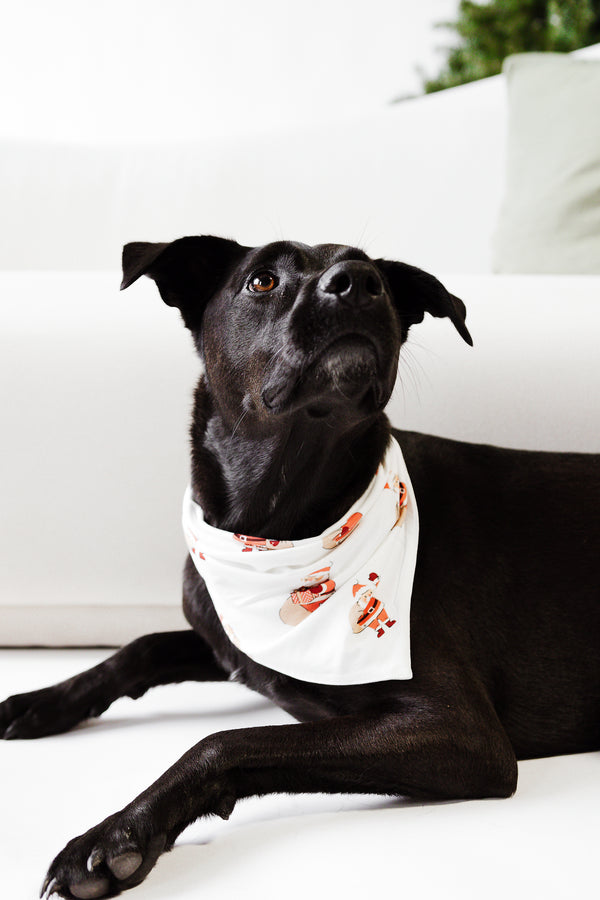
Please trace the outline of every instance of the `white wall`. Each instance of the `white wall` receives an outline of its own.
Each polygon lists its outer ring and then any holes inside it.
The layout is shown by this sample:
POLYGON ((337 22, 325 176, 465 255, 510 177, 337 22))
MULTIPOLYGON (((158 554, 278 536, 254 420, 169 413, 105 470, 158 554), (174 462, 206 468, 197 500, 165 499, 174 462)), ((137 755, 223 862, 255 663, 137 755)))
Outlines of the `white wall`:
POLYGON ((273 129, 278 123, 380 107, 399 94, 418 92, 421 84, 415 70, 419 64, 431 74, 438 70, 441 56, 434 49, 448 40, 447 31, 433 29, 433 23, 454 18, 459 0, 368 0, 304 0, 292 3, 281 0, 108 0, 94 4, 83 0, 0 0, 0 136, 92 140, 119 138, 184 137, 243 130, 273 129))

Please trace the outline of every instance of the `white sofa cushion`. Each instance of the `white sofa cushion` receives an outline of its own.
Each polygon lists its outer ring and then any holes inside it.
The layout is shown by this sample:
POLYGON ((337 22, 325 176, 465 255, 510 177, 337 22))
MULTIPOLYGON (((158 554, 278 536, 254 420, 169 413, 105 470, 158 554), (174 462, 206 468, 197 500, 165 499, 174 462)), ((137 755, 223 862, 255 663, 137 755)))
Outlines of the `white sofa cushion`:
MULTIPOLYGON (((0 645, 115 645, 150 631, 186 627, 180 608, 181 571, 186 552, 180 525, 181 500, 188 477, 188 422, 197 368, 191 342, 175 311, 164 306, 150 280, 144 278, 124 294, 118 292, 119 273, 0 273, 0 407, 3 411, 2 465, 0 471, 2 565, 0 569, 0 645)), ((451 290, 466 301, 474 349, 461 342, 448 321, 429 318, 415 328, 402 356, 399 381, 388 410, 395 425, 467 440, 544 449, 600 450, 597 402, 600 386, 596 336, 600 322, 598 277, 456 276, 441 278, 451 290)))
POLYGON ((357 115, 299 122, 296 128, 183 142, 97 143, 26 141, 0 141, 0 189, 4 214, 0 222, 0 269, 114 269, 119 264, 121 244, 134 240, 168 240, 185 234, 212 233, 235 236, 240 242, 255 245, 285 237, 312 243, 331 241, 363 246, 372 256, 396 256, 399 251, 413 263, 436 271, 490 271, 490 239, 500 200, 504 145, 504 90, 499 77, 357 115))
POLYGON ((494 269, 506 273, 600 273, 600 61, 574 58, 564 54, 534 53, 512 56, 505 63, 509 102, 507 174, 506 194, 494 238, 494 269))
POLYGON ((180 607, 181 570, 186 550, 179 524, 180 501, 187 479, 187 426, 196 366, 192 347, 175 311, 166 307, 148 281, 147 289, 120 293, 118 272, 1 274, 0 377, 3 464, 0 468, 1 530, 8 543, 3 547, 0 598, 0 644, 113 644, 155 628, 186 627, 180 607))

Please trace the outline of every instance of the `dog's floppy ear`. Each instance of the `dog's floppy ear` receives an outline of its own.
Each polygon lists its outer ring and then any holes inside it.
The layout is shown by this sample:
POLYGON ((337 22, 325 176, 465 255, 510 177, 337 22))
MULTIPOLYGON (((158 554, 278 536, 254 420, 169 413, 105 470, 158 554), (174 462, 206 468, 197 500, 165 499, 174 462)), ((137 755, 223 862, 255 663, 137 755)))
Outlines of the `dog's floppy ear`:
POLYGON ((246 250, 233 240, 208 235, 185 237, 166 243, 135 242, 124 245, 122 259, 123 271, 122 290, 130 286, 142 275, 146 275, 154 280, 165 303, 178 308, 187 327, 191 329, 198 328, 206 303, 226 274, 232 262, 246 250))
POLYGON ((465 324, 466 316, 466 309, 462 300, 449 293, 443 285, 432 275, 416 267, 398 262, 379 259, 376 264, 387 280, 395 307, 406 329, 412 325, 423 321, 425 311, 436 317, 448 317, 464 340, 472 347, 473 341, 465 324))

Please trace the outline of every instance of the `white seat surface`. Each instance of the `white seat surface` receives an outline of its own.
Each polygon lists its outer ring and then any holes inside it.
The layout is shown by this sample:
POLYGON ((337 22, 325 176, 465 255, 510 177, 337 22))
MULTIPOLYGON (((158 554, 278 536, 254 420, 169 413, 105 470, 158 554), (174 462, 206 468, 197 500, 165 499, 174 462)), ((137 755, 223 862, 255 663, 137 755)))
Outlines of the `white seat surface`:
MULTIPOLYGON (((279 795, 240 802, 227 822, 214 818, 193 823, 180 837, 172 851, 161 858, 145 882, 128 895, 138 900, 196 900, 200 897, 254 900, 305 900, 309 896, 362 900, 366 897, 404 897, 413 900, 494 900, 542 898, 549 900, 593 896, 597 888, 597 838, 600 821, 600 754, 588 754, 521 762, 518 791, 513 799, 424 804, 372 796, 279 795)), ((29 742, 0 742, 2 895, 13 900, 35 900, 50 860, 67 841, 126 804, 200 738, 221 729, 291 722, 288 715, 239 685, 184 684, 154 689, 138 701, 118 700, 104 716, 65 735, 29 742)), ((107 655, 105 650, 7 650, 0 652, 0 690, 5 694, 42 687, 95 664, 107 655)))

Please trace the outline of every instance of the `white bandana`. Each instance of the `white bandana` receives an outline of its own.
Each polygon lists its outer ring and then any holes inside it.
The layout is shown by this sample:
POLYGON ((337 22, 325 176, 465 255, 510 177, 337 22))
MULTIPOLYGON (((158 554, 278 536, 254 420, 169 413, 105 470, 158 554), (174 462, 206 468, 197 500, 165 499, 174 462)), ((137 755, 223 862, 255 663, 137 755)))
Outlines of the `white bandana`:
POLYGON ((419 530, 417 508, 406 466, 398 443, 392 439, 383 461, 366 491, 340 520, 318 536, 292 542, 251 537, 221 530, 208 525, 188 486, 183 503, 183 528, 194 564, 204 580, 225 631, 234 644, 254 661, 294 678, 315 683, 343 685, 411 678, 409 618, 419 530))

